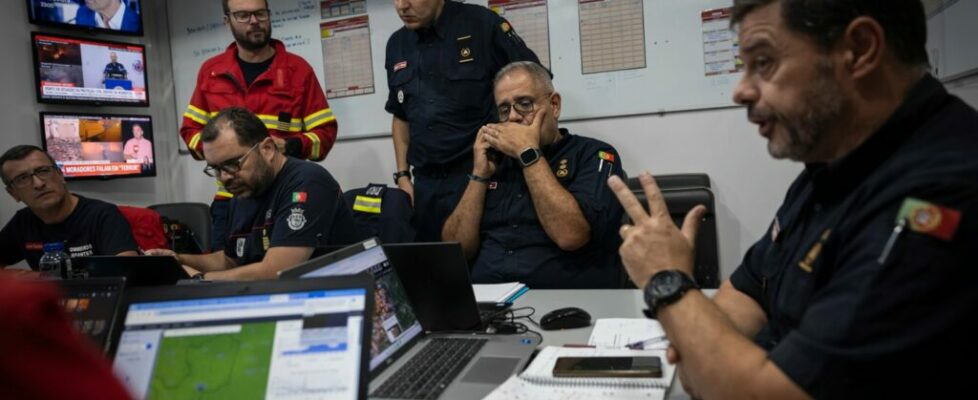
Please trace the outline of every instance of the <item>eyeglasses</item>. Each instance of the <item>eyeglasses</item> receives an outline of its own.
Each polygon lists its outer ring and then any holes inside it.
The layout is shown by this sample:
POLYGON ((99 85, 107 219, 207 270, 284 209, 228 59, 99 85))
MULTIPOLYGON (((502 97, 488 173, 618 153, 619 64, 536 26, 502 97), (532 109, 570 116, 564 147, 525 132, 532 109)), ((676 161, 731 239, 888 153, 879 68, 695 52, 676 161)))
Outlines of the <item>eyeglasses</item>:
MULTIPOLYGON (((497 109, 499 122, 508 122, 511 109, 515 109, 515 111, 524 117, 526 117, 534 111, 535 105, 535 99, 532 97, 525 96, 527 97, 520 97, 516 99, 515 103, 511 104, 505 103, 497 106, 497 109)), ((544 95, 549 96, 550 92, 544 95)))
POLYGON ((23 189, 31 185, 34 176, 35 176, 43 181, 50 179, 54 174, 57 168, 53 166, 43 166, 34 169, 32 172, 22 174, 17 176, 7 183, 8 186, 19 189, 23 189))
POLYGON ((246 159, 261 143, 260 141, 253 146, 243 155, 239 158, 227 161, 220 165, 209 165, 204 168, 203 172, 210 177, 219 177, 222 172, 233 175, 240 171, 243 163, 246 159))
POLYGON ((225 14, 232 17, 236 22, 241 23, 245 23, 250 22, 252 16, 254 16, 257 21, 261 22, 268 21, 270 14, 270 10, 266 8, 253 11, 239 11, 229 12, 225 14))

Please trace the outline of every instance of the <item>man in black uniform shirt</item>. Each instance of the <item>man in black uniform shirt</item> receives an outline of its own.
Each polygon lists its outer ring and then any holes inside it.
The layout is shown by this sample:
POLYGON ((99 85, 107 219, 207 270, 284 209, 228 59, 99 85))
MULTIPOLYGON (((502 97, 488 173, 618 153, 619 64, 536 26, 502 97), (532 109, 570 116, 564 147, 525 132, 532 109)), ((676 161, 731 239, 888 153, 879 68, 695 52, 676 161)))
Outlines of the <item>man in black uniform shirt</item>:
POLYGON ((823 0, 735 0, 733 13, 747 70, 735 91, 734 100, 747 106, 750 121, 759 125, 772 156, 806 162, 806 167, 790 188, 767 233, 748 251, 742 263, 710 302, 692 283, 693 240, 703 207, 692 210, 680 232, 672 223, 651 176, 642 175, 652 215, 647 214, 620 180, 609 181, 636 225, 621 227, 623 260, 633 281, 645 290, 650 313, 658 318, 671 342, 670 360, 679 360, 682 380, 691 394, 709 398, 966 398, 974 395, 974 360, 978 359, 978 267, 978 113, 945 90, 927 71, 925 15, 920 0, 823 0))
POLYGON ((394 0, 395 8, 404 25, 390 37, 387 44, 385 68, 388 74, 389 95, 385 109, 392 114, 392 134, 398 172, 394 174, 395 184, 412 196, 419 241, 439 241, 442 225, 457 203, 466 184, 466 175, 471 169, 471 146, 480 127, 495 120, 491 80, 500 68, 513 61, 527 60, 538 61, 537 57, 516 34, 508 22, 484 7, 443 0, 394 0), (411 179, 410 167, 414 167, 414 184, 411 179))
POLYGON ((490 124, 480 129, 473 150, 474 166, 461 201, 445 223, 443 235, 445 240, 460 241, 469 259, 475 258, 472 269, 473 281, 483 283, 521 281, 533 288, 597 288, 618 286, 619 267, 617 249, 621 242, 615 233, 622 219, 622 209, 605 183, 609 176, 624 176, 618 154, 610 145, 594 139, 574 135, 556 126, 561 110, 561 95, 555 91, 548 72, 536 62, 510 63, 501 70, 495 80, 495 96, 500 124, 490 124), (490 160, 486 154, 491 148, 507 156, 499 161, 490 160))
POLYGON ((175 254, 168 250, 152 250, 150 254, 173 255, 183 264, 200 272, 196 278, 212 280, 252 280, 277 278, 277 272, 307 260, 312 256, 317 246, 354 243, 360 239, 349 208, 338 184, 330 174, 318 164, 290 157, 281 153, 262 122, 256 115, 241 107, 230 107, 220 111, 202 130, 203 152, 207 162, 206 173, 218 179, 234 195, 229 208, 228 237, 223 251, 204 255, 175 254))
POLYGON ((64 242, 66 252, 71 258, 94 255, 118 255, 133 256, 138 255, 138 246, 132 235, 130 225, 115 205, 73 194, 66 189, 64 177, 52 158, 37 146, 20 145, 12 148, 0 157, 0 168, 7 191, 16 201, 25 203, 27 207, 20 209, 0 232, 0 269, 25 260, 33 270, 38 270, 38 262, 43 253, 43 245, 47 243, 64 242))
POLYGON ((111 62, 106 65, 103 72, 103 84, 110 79, 124 80, 128 79, 127 71, 123 65, 117 61, 117 54, 114 52, 110 52, 110 56, 111 62))

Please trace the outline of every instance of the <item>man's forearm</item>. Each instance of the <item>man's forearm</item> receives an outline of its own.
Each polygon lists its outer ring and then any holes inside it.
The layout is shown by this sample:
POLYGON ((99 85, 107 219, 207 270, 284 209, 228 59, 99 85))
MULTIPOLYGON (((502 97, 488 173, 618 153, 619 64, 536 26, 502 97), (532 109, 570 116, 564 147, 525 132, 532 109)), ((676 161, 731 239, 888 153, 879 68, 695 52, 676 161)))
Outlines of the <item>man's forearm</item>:
POLYGON ((524 174, 538 218, 548 236, 563 250, 572 251, 586 245, 590 238, 591 228, 584 216, 575 198, 556 180, 545 159, 542 158, 534 164, 524 169, 524 174))
POLYGON ((479 230, 484 211, 484 205, 487 188, 486 184, 470 180, 454 212, 448 218, 443 226, 442 235, 443 241, 458 241, 462 246, 467 259, 473 258, 478 251, 480 244, 479 230))
POLYGON ((693 290, 676 303, 663 307, 656 316, 665 330, 673 347, 678 351, 688 383, 704 399, 723 398, 806 398, 805 393, 784 375, 782 371, 768 359, 766 352, 741 333, 725 313, 699 291, 693 290))
POLYGON ((221 251, 201 255, 187 254, 178 254, 177 258, 180 263, 202 272, 212 272, 225 270, 233 267, 233 262, 221 251))
POLYGON ((392 117, 392 136, 394 147, 397 171, 402 171, 410 169, 407 160, 407 153, 410 142, 409 126, 407 122, 396 117, 392 117))

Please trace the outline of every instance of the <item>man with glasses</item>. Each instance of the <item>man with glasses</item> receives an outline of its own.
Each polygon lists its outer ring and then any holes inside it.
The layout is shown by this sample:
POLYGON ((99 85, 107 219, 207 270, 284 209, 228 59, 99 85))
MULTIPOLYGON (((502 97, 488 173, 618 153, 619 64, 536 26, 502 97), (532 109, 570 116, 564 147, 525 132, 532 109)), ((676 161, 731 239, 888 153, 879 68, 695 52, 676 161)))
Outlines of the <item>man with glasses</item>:
POLYGON ((495 78, 495 97, 500 123, 486 125, 479 130, 473 150, 473 168, 460 202, 446 222, 443 231, 443 240, 460 242, 468 258, 473 259, 472 267, 473 281, 480 283, 520 281, 533 288, 586 288, 617 287, 619 273, 617 251, 620 241, 616 233, 624 212, 604 182, 611 176, 624 176, 618 152, 611 146, 598 140, 574 135, 556 125, 561 111, 561 95, 555 91, 548 71, 536 62, 514 62, 502 68, 495 78), (505 156, 496 160, 488 155, 492 149, 505 156))
MULTIPOLYGON (((271 38, 271 13, 266 0, 223 0, 224 21, 228 26, 235 40, 223 53, 204 62, 199 70, 196 87, 185 113, 180 133, 193 157, 198 160, 204 159, 201 131, 211 118, 222 109, 232 106, 244 107, 258 115, 279 151, 289 156, 317 161, 323 160, 331 149, 336 138, 337 124, 321 87, 310 65, 298 55, 287 52, 282 42, 271 38)), ((224 242, 227 201, 233 196, 229 191, 219 188, 212 207, 214 227, 212 249, 220 249, 224 242)))
POLYGON ((25 260, 32 270, 38 270, 38 262, 43 253, 44 243, 63 242, 70 257, 97 255, 138 255, 138 246, 132 235, 130 225, 115 205, 70 193, 66 188, 64 177, 52 158, 37 146, 20 145, 12 148, 0 156, 0 170, 6 190, 16 201, 25 203, 27 207, 18 211, 0 232, 0 269, 25 260))
POLYGON ((150 254, 175 256, 179 262, 200 272, 196 278, 211 280, 252 280, 277 278, 277 272, 309 259, 317 247, 353 243, 360 240, 351 212, 336 181, 322 166, 282 154, 259 117, 244 108, 232 107, 223 110, 214 116, 202 130, 203 152, 207 162, 205 173, 218 179, 234 196, 229 209, 228 237, 223 251, 202 255, 176 254, 169 250, 149 250, 150 254))
POLYGON ((419 241, 438 241, 444 221, 458 202, 466 183, 466 175, 471 169, 471 146, 480 127, 495 120, 493 109, 491 79, 508 62, 524 60, 538 61, 538 57, 530 50, 508 22, 485 7, 443 0, 394 0, 394 8, 405 26, 392 34, 387 43, 385 67, 387 71, 389 94, 385 108, 392 116, 392 133, 396 162, 395 184, 412 197, 419 241))

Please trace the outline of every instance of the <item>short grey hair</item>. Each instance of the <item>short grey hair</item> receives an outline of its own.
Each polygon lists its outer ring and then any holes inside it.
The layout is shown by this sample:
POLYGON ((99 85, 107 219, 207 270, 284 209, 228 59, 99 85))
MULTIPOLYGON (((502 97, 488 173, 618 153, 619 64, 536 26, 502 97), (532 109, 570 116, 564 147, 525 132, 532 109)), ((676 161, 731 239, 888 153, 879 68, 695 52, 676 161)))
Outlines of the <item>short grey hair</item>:
POLYGON ((555 91, 550 72, 540 64, 532 61, 517 61, 505 65, 496 75, 493 82, 493 88, 497 85, 502 78, 517 71, 522 71, 527 73, 538 87, 542 88, 546 92, 551 93, 555 91))

